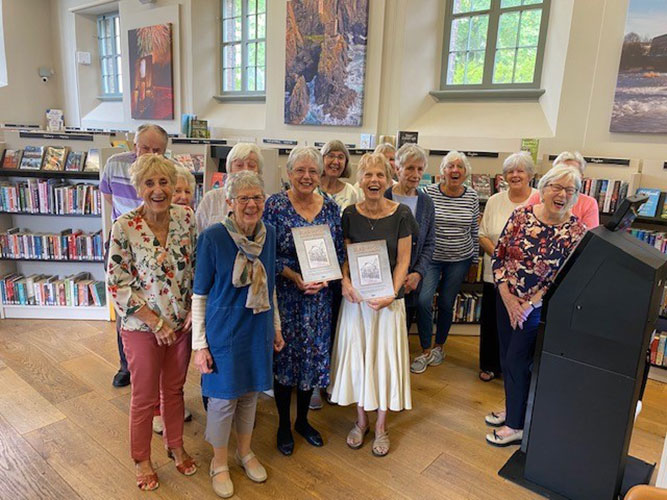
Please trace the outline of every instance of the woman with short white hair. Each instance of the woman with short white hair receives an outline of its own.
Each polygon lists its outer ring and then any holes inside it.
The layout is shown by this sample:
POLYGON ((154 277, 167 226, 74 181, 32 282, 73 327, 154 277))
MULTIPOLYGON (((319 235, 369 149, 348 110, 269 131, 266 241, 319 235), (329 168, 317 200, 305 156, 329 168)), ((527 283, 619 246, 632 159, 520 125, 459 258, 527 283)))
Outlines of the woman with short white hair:
MULTIPOLYGON (((599 226, 599 207, 596 199, 583 193, 579 193, 576 204, 572 208, 572 214, 576 216, 589 230, 599 226)), ((583 156, 578 152, 563 151, 553 160, 553 166, 562 165, 566 165, 574 167, 578 170, 581 177, 583 179, 587 163, 583 156)), ((539 195, 535 194, 531 196, 526 204, 532 205, 540 202, 539 195)))
POLYGON ((177 163, 176 168, 176 183, 174 189, 174 193, 171 201, 175 204, 192 208, 194 207, 194 201, 196 190, 196 181, 194 175, 185 167, 177 163))
POLYGON ((465 186, 464 182, 472 171, 466 155, 455 150, 449 152, 443 159, 440 166, 441 183, 429 185, 425 191, 433 200, 435 211, 435 247, 431 262, 424 277, 418 300, 417 318, 422 353, 413 360, 411 367, 412 373, 423 373, 428 367, 441 364, 445 355, 443 348, 451 327, 453 316, 453 306, 457 295, 472 263, 476 263, 479 258, 478 235, 479 201, 475 190, 465 186), (435 291, 438 291, 437 307, 438 307, 435 341, 432 345, 433 312, 432 307, 435 291))
POLYGON ((506 402, 504 411, 490 413, 485 419, 487 424, 499 428, 486 436, 486 441, 495 446, 505 446, 521 443, 522 437, 535 347, 543 297, 553 282, 560 268, 574 249, 586 231, 585 227, 570 211, 577 201, 581 180, 578 169, 564 164, 557 164, 541 178, 538 187, 541 202, 531 206, 522 206, 514 210, 503 230, 495 247, 492 263, 494 281, 497 288, 497 325, 506 402))
POLYGON ((486 382, 492 380, 500 374, 501 370, 498 341, 495 298, 496 294, 491 267, 491 259, 498 239, 507 221, 514 210, 526 202, 533 193, 538 193, 537 189, 531 188, 530 183, 534 176, 534 164, 530 153, 523 151, 508 156, 503 163, 502 175, 510 189, 493 194, 487 202, 484 211, 479 230, 479 242, 484 253, 483 268, 483 291, 480 321, 480 367, 479 378, 486 382))
MULTIPOLYGON (((264 160, 260 149, 256 144, 250 143, 237 143, 230 151, 226 159, 225 170, 226 175, 228 176, 241 171, 251 171, 256 173, 261 176, 263 171, 263 166, 264 160)), ((203 197, 196 211, 196 216, 197 228, 200 233, 212 224, 223 221, 228 213, 229 209, 226 203, 226 197, 223 189, 210 189, 203 197)))

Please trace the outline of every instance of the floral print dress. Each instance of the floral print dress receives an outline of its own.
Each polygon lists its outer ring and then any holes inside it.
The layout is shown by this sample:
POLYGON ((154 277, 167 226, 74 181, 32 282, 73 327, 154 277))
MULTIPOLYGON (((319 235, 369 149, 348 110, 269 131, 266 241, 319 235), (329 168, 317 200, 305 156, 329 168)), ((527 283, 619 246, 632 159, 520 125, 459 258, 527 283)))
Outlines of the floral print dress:
POLYGON ((327 387, 329 383, 331 331, 332 325, 332 292, 327 286, 315 295, 305 295, 294 283, 280 274, 285 266, 296 272, 300 270, 291 228, 322 224, 329 225, 340 264, 344 261, 344 252, 339 205, 325 196, 323 207, 311 223, 298 214, 292 205, 286 193, 277 193, 268 198, 265 208, 264 220, 276 228, 276 286, 282 333, 286 344, 283 350, 274 354, 274 377, 281 385, 296 386, 301 390, 308 390, 317 387, 327 387))
POLYGON ((550 225, 542 223, 533 212, 533 206, 515 208, 502 232, 495 249, 492 264, 494 280, 496 285, 506 282, 511 293, 520 298, 533 296, 540 289, 549 287, 553 282, 558 271, 585 233, 587 228, 574 216, 559 225, 550 225))
POLYGON ((188 208, 171 204, 169 228, 165 247, 162 246, 141 215, 141 207, 130 211, 119 217, 113 225, 109 250, 109 261, 107 271, 107 285, 111 298, 122 320, 121 327, 126 330, 151 332, 150 328, 132 314, 145 305, 158 314, 174 329, 180 329, 191 307, 194 261, 196 245, 196 229, 194 213, 188 208))

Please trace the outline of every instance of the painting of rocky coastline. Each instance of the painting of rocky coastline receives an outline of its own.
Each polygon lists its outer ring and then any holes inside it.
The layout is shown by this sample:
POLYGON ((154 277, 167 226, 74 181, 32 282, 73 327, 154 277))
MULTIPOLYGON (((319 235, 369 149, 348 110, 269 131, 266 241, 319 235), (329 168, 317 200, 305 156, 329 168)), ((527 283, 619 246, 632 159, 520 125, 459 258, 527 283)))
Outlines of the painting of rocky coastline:
POLYGON ((285 124, 361 126, 362 121, 368 18, 368 0, 287 0, 285 99, 285 124))
POLYGON ((610 127, 610 132, 637 133, 667 133, 667 2, 652 0, 630 0, 626 22, 625 34, 620 61, 610 127))

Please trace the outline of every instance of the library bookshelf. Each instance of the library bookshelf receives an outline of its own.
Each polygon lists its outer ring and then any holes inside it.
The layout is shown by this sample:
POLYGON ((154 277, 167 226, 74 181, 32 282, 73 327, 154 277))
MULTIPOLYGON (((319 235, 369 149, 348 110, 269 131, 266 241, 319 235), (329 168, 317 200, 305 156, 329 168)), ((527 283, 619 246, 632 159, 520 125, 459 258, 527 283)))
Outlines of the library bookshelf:
MULTIPOLYGON (((23 149, 27 146, 65 146, 71 151, 99 151, 100 171, 87 171, 77 172, 15 169, 0 169, 0 184, 13 185, 24 183, 28 180, 53 180, 62 186, 69 185, 74 186, 81 183, 98 186, 103 167, 110 156, 124 150, 110 146, 113 133, 90 133, 83 131, 56 133, 30 129, 5 129, 2 134, 4 142, 0 145, 1 149, 23 149)), ((55 234, 71 229, 90 234, 103 230, 104 204, 100 203, 101 213, 57 213, 51 206, 47 213, 5 210, 0 213, 0 233, 4 233, 11 228, 19 228, 35 234, 55 234)), ((26 276, 35 275, 61 276, 74 275, 84 272, 89 274, 92 280, 104 282, 104 265, 102 260, 75 256, 58 260, 25 255, 21 256, 6 256, 0 259, 0 275, 14 273, 26 276)), ((107 320, 111 318, 109 302, 106 297, 106 289, 102 287, 104 291, 100 299, 101 305, 76 306, 54 305, 0 304, 0 318, 18 318, 107 320)))

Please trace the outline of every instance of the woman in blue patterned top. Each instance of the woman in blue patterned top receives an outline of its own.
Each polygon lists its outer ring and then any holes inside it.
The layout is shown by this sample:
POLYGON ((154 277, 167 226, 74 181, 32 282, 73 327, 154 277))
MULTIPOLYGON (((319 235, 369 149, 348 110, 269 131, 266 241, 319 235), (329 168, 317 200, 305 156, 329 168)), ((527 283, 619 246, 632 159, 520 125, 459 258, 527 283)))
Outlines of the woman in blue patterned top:
POLYGON ((576 168, 559 164, 542 177, 538 187, 542 201, 538 205, 517 208, 511 216, 501 234, 495 249, 492 264, 494 279, 498 292, 497 316, 501 363, 506 397, 506 411, 490 413, 485 419, 487 424, 501 428, 487 434, 486 439, 491 445, 502 446, 521 443, 535 346, 543 296, 553 282, 559 269, 585 233, 586 227, 570 212, 577 200, 581 184, 580 174, 576 168))
POLYGON ((308 422, 307 418, 309 402, 314 388, 329 386, 330 351, 332 320, 332 294, 326 283, 304 284, 301 274, 291 228, 323 224, 329 226, 339 259, 344 256, 340 212, 338 205, 331 199, 314 192, 318 186, 323 168, 323 160, 319 151, 313 147, 295 147, 290 154, 286 165, 291 187, 285 192, 273 195, 267 200, 263 219, 276 228, 277 249, 276 280, 277 297, 285 348, 274 356, 274 393, 279 415, 279 426, 277 436, 278 449, 285 455, 291 455, 294 446, 290 417, 290 403, 292 388, 297 387, 297 416, 294 428, 313 446, 323 446, 322 436, 308 422))
POLYGON ((435 212, 435 246, 431 262, 426 271, 418 299, 417 318, 422 353, 414 359, 410 369, 414 373, 423 373, 427 367, 441 364, 445 355, 443 349, 452 323, 454 302, 471 264, 477 262, 479 258, 478 230, 479 222, 479 204, 477 193, 463 184, 472 171, 466 155, 457 151, 450 151, 443 159, 440 166, 441 182, 427 187, 426 192, 433 201, 435 212), (432 348, 433 298, 438 289, 438 315, 435 342, 432 348))

